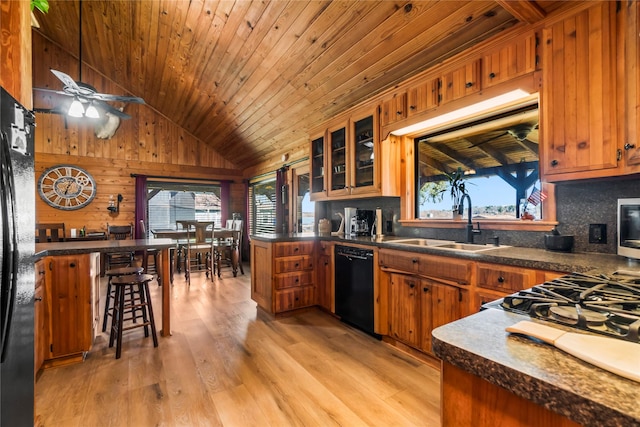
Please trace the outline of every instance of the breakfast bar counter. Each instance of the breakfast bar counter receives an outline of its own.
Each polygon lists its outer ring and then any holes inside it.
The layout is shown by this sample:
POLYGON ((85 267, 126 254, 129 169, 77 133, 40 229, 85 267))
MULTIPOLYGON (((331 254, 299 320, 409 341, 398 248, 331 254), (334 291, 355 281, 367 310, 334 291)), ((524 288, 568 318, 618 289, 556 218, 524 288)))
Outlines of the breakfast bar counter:
MULTIPOLYGON (((433 330, 433 350, 442 361, 442 425, 502 425, 519 426, 529 425, 640 426, 640 384, 584 362, 550 345, 505 332, 505 328, 529 317, 497 309, 488 309, 433 330)), ((564 326, 553 324, 554 328, 572 331, 564 326)))
MULTIPOLYGON (((146 249, 155 249, 160 251, 160 270, 162 277, 170 277, 169 249, 175 247, 175 242, 170 239, 137 239, 135 240, 113 240, 79 241, 40 243, 35 244, 35 261, 40 258, 47 256, 59 256, 79 254, 102 253, 111 253, 127 251, 142 251, 146 249)), ((170 318, 170 286, 162 286, 162 325, 161 336, 169 336, 171 333, 170 318)))

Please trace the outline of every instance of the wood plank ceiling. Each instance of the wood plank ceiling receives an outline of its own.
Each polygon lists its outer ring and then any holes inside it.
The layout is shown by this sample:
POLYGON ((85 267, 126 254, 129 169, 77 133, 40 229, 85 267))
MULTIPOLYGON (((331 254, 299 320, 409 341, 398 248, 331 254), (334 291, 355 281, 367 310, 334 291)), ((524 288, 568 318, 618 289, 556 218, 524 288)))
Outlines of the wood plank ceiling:
MULTIPOLYGON (((148 108, 154 109, 212 147, 242 170, 304 145, 310 129, 343 111, 462 50, 523 20, 537 20, 556 7, 559 2, 543 1, 285 1, 133 0, 87 1, 49 0, 50 10, 47 15, 37 14, 41 34, 77 58, 79 49, 79 10, 82 5, 82 66, 96 70, 119 85, 125 93, 145 98, 148 108)), ((40 85, 61 90, 62 84, 53 77, 40 85)), ((38 108, 38 90, 34 94, 34 103, 38 108)), ((99 82, 85 82, 95 86, 100 92, 99 82)), ((77 72, 71 71, 71 77, 78 78, 77 72)))

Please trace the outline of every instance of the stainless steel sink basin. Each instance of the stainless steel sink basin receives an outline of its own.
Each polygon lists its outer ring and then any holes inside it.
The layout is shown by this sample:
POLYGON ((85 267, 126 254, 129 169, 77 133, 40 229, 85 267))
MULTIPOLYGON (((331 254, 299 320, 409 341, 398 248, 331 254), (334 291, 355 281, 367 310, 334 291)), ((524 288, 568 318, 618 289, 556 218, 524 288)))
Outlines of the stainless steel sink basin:
POLYGON ((436 249, 467 252, 473 252, 486 251, 499 248, 505 248, 509 246, 500 246, 477 244, 473 244, 453 242, 445 240, 441 240, 421 238, 408 238, 406 239, 399 239, 386 241, 385 243, 390 244, 424 247, 430 247, 436 249))
POLYGON ((446 243, 448 244, 435 245, 434 247, 438 249, 444 249, 461 251, 474 252, 485 251, 500 248, 504 248, 509 246, 502 246, 486 245, 478 244, 456 243, 446 243))
POLYGON ((427 246, 432 247, 447 243, 447 241, 430 239, 422 238, 409 238, 407 239, 399 239, 386 241, 385 243, 392 244, 406 245, 415 246, 420 246, 425 247, 427 246))

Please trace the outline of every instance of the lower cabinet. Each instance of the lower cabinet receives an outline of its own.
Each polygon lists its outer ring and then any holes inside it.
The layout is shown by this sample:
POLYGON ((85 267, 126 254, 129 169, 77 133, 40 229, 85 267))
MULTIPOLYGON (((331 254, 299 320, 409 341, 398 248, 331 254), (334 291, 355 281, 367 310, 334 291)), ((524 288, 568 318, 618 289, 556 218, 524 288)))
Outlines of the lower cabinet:
POLYGON ((277 242, 273 243, 260 241, 253 239, 251 247, 251 282, 252 286, 251 293, 252 298, 262 308, 270 313, 275 314, 314 305, 315 301, 314 266, 315 268, 314 251, 315 241, 277 242))
POLYGON ((464 289, 415 276, 397 273, 390 273, 390 299, 389 332, 390 336, 410 346, 427 353, 432 353, 431 346, 431 333, 434 328, 461 318, 467 314, 469 303, 469 292, 464 289))
POLYGON ((63 256, 50 256, 43 259, 45 282, 44 313, 39 314, 36 322, 43 322, 42 326, 37 326, 35 340, 45 360, 44 366, 53 366, 80 361, 91 348, 99 322, 99 253, 63 256))
POLYGON ((35 263, 35 276, 34 313, 34 374, 39 371, 48 355, 48 345, 49 337, 47 313, 46 307, 48 301, 46 291, 46 276, 45 261, 42 258, 35 263))
POLYGON ((333 285, 333 268, 332 255, 334 244, 324 241, 320 241, 318 245, 318 252, 316 266, 316 304, 328 311, 332 312, 336 311, 332 307, 333 297, 332 293, 333 285))

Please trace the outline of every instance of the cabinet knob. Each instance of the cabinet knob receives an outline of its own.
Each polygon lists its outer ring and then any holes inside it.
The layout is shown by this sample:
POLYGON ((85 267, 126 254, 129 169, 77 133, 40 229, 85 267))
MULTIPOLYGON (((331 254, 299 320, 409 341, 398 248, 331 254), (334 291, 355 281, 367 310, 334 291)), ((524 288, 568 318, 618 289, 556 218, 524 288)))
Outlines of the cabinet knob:
POLYGON ((555 159, 550 162, 551 164, 551 166, 557 166, 559 162, 557 161, 559 160, 555 160, 555 159))
POLYGON ((492 79, 496 77, 496 74, 493 72, 492 71, 489 75, 489 79, 490 78, 492 79))
POLYGON ((38 270, 38 274, 43 275, 45 274, 45 271, 44 270, 40 270, 39 272, 38 270))
POLYGON ((627 151, 632 149, 635 148, 635 144, 626 143, 624 146, 624 149, 627 150, 627 151))
POLYGON ((409 282, 409 287, 413 289, 415 287, 415 283, 413 282, 409 282))
POLYGON ((425 293, 429 291, 429 288, 428 287, 424 287, 423 289, 423 293, 424 291, 425 293))
POLYGON ((418 263, 418 259, 414 258, 412 259, 412 263, 418 263))
POLYGON ((402 111, 396 111, 397 116, 398 115, 402 115, 402 111))
POLYGON ((36 297, 35 296, 34 301, 41 301, 44 299, 41 297, 36 297))
POLYGON ((500 276, 501 277, 498 277, 497 281, 500 283, 504 283, 505 280, 504 277, 500 276))
POLYGON ((409 109, 413 111, 414 110, 416 109, 416 106, 411 105, 410 107, 409 105, 409 109))
POLYGON ((295 266, 297 269, 299 267, 299 263, 296 263, 295 266))
POLYGON ((69 266, 71 268, 75 268, 76 266, 76 264, 74 263, 70 263, 69 266))
POLYGON ((465 87, 468 88, 472 87, 473 85, 473 83, 471 82, 466 82, 465 87))

